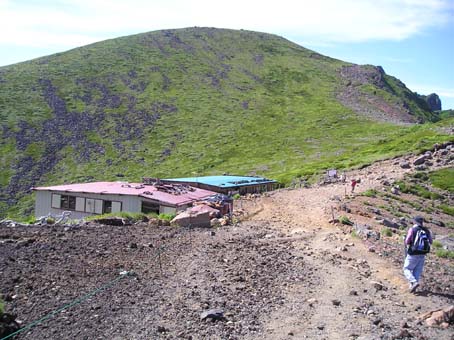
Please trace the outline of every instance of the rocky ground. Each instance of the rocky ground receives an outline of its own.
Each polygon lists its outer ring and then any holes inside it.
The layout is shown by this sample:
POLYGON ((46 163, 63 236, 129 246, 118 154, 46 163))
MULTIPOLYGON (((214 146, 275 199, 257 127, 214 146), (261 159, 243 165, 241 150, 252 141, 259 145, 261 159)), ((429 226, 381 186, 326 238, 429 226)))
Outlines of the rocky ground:
MULTIPOLYGON (((2 279, 0 290, 8 312, 15 314, 23 327, 56 311, 40 323, 20 333, 16 339, 359 339, 454 339, 454 328, 429 327, 417 318, 424 313, 454 304, 454 261, 429 254, 421 289, 417 294, 410 294, 401 270, 403 257, 399 232, 381 239, 351 236, 355 226, 370 224, 370 231, 380 231, 383 225, 370 210, 372 202, 365 206, 361 191, 383 187, 383 173, 390 183, 415 169, 401 167, 403 159, 386 161, 348 174, 348 178, 362 178, 355 195, 348 194, 348 183, 337 183, 309 188, 279 191, 237 202, 237 211, 243 213, 235 225, 214 229, 192 229, 169 227, 156 227, 143 223, 123 227, 92 224, 76 226, 16 227, 0 226, 0 272, 2 279), (333 216, 337 218, 342 214, 355 222, 354 226, 328 222, 333 216), (126 270, 131 275, 120 275, 126 270)), ((430 224, 438 235, 449 236, 451 229, 430 224)), ((392 220, 387 211, 380 216, 392 220)))

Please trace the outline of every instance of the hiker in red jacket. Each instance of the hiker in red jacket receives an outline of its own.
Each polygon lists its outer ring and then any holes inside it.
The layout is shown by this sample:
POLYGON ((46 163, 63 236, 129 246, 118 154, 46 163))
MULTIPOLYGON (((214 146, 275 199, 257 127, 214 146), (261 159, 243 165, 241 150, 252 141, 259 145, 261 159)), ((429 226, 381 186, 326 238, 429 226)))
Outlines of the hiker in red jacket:
POLYGON ((351 182, 351 193, 353 193, 355 188, 357 184, 357 183, 356 179, 352 179, 351 182))

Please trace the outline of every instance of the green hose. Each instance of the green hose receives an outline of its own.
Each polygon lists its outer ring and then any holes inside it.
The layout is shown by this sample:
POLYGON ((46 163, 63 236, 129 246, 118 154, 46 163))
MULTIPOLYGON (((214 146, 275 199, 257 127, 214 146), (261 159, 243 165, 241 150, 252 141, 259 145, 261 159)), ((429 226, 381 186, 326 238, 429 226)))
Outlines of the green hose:
POLYGON ((96 289, 82 297, 77 299, 70 303, 65 305, 62 307, 46 315, 40 319, 35 321, 20 329, 15 332, 10 334, 7 336, 0 339, 1 340, 9 339, 10 338, 41 323, 49 319, 64 310, 81 303, 101 291, 111 287, 125 277, 134 275, 133 273, 126 271, 122 271, 117 278, 96 289))

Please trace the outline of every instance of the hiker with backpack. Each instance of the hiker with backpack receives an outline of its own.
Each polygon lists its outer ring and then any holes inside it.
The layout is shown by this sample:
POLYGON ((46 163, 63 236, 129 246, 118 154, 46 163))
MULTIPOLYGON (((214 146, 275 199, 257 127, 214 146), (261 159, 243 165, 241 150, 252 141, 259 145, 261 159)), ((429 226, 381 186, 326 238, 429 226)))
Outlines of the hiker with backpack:
POLYGON ((405 239, 406 251, 406 256, 403 271, 404 269, 404 274, 410 285, 410 292, 414 293, 419 285, 419 280, 423 271, 425 259, 425 255, 430 252, 430 247, 432 243, 432 236, 430 230, 423 226, 423 217, 417 215, 414 219, 415 224, 409 229, 405 239))

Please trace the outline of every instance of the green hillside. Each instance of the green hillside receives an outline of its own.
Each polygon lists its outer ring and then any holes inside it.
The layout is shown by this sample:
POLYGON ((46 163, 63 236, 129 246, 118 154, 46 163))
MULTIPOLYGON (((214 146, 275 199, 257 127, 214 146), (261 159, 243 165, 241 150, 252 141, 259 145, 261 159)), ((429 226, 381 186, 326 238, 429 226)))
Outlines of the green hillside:
POLYGON ((418 96, 406 88, 404 84, 373 66, 358 66, 323 56, 277 36, 255 32, 202 28, 189 28, 152 32, 109 40, 31 61, 0 68, 0 216, 23 216, 32 213, 33 196, 28 192, 31 186, 95 180, 140 180, 142 176, 164 177, 219 174, 226 172, 236 174, 257 174, 287 182, 296 176, 308 176, 330 167, 342 168, 357 166, 379 159, 422 148, 450 138, 441 127, 453 124, 453 120, 417 125, 411 123, 433 121, 439 119, 418 96))

